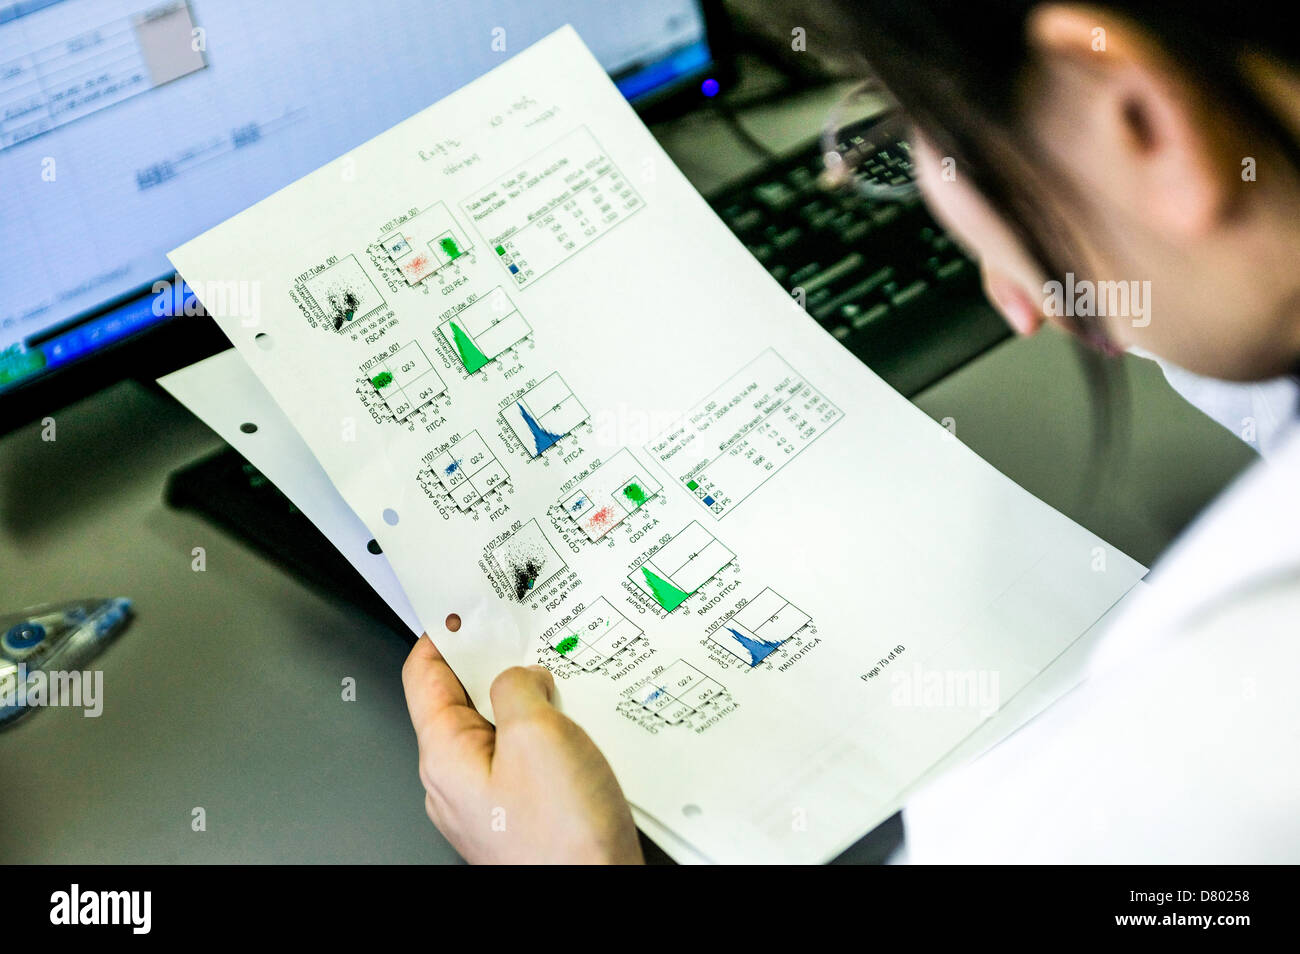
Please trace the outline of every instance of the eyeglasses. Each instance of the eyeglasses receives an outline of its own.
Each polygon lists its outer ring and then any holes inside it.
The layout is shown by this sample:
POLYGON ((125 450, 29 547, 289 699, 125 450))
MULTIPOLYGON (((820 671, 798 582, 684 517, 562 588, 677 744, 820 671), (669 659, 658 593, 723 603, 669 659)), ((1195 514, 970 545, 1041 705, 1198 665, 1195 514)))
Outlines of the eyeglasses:
POLYGON ((910 145, 906 138, 908 127, 901 107, 873 80, 856 87, 840 100, 827 117, 821 138, 822 156, 825 168, 820 181, 823 187, 851 189, 872 200, 898 202, 914 199, 921 193, 915 179, 910 145))

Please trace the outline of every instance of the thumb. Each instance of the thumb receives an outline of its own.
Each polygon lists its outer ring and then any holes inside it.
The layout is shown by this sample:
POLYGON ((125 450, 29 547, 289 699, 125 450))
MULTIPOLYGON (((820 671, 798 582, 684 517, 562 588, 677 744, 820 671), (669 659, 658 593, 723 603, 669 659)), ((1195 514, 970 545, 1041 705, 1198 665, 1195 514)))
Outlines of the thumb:
POLYGON ((511 721, 525 721, 551 709, 555 686, 551 673, 544 667, 535 665, 524 667, 517 666, 505 670, 494 680, 490 689, 490 697, 498 729, 511 721))

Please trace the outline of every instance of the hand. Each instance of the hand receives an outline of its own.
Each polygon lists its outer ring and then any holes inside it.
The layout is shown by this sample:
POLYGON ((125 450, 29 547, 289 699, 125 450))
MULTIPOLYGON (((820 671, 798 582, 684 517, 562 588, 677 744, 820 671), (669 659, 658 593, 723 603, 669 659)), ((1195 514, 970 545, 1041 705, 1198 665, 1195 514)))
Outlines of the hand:
POLYGON ((490 688, 496 728, 472 707, 463 687, 427 634, 418 640, 402 670, 409 712, 418 738, 420 776, 426 790, 426 811, 435 825, 466 860, 475 863, 644 863, 632 815, 611 768, 585 731, 553 707, 554 680, 544 666, 516 667, 501 672, 490 688))

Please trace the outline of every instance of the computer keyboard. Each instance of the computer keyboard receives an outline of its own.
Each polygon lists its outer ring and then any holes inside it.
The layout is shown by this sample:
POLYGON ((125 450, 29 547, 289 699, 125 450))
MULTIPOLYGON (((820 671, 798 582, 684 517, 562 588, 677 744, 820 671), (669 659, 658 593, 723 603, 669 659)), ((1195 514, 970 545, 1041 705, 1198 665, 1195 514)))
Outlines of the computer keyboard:
MULTIPOLYGON (((977 268, 933 220, 919 199, 899 202, 875 202, 855 192, 827 192, 817 184, 823 167, 818 145, 769 166, 724 190, 709 202, 762 265, 804 306, 807 312, 857 356, 906 397, 915 394, 1010 335, 1006 325, 982 297, 977 268)), ((865 171, 888 181, 894 167, 906 159, 887 153, 866 161, 865 171)))

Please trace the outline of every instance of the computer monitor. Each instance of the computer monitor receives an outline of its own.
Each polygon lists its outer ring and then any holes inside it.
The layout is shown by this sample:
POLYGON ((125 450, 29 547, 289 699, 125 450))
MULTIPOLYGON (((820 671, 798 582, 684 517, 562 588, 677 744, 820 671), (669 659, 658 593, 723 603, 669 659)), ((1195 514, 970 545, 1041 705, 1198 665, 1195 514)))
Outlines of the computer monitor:
POLYGON ((0 431, 30 420, 123 376, 158 374, 226 345, 211 321, 173 318, 180 296, 159 286, 171 273, 165 252, 427 106, 563 24, 571 22, 629 100, 643 111, 663 112, 698 91, 701 81, 724 71, 717 6, 705 0, 388 0, 382 4, 319 0, 18 0, 0 4, 0 323, 0 431))

